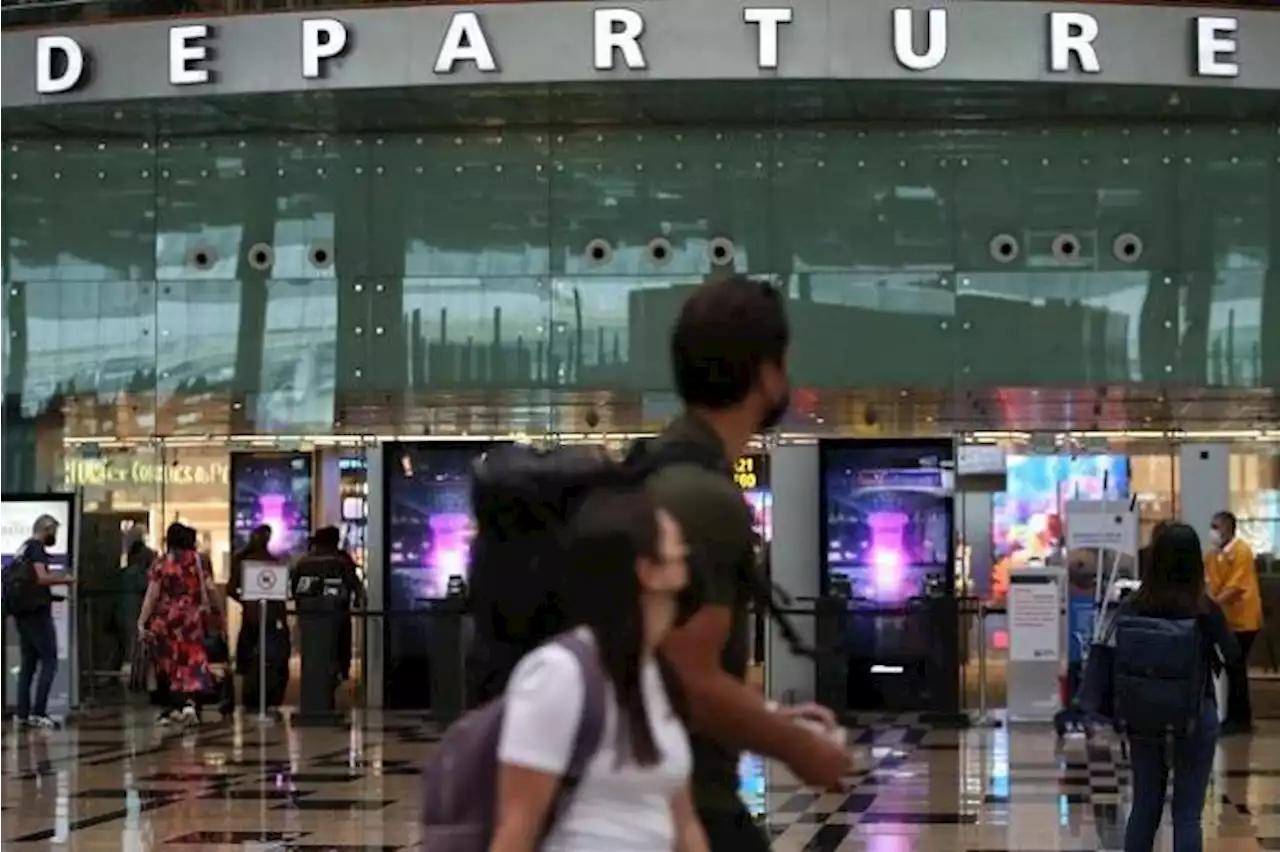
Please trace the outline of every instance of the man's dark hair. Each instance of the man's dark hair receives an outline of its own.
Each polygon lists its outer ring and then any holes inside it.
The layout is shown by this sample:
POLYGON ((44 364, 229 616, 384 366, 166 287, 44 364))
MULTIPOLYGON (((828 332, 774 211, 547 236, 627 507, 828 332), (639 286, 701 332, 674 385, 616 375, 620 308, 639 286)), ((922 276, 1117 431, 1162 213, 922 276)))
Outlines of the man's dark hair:
POLYGON ((768 364, 783 366, 790 337, 783 295, 769 283, 740 275, 735 275, 703 283, 684 303, 671 334, 670 347, 676 391, 685 404, 713 409, 724 409, 742 402, 757 383, 761 367, 768 364))
POLYGON ((339 549, 341 541, 340 533, 337 527, 329 525, 316 530, 312 538, 312 545, 318 549, 329 550, 335 550, 339 549))
POLYGON ((1225 531, 1231 535, 1234 536, 1238 528, 1238 524, 1236 516, 1231 511, 1220 511, 1213 516, 1213 522, 1223 525, 1226 529, 1225 531))

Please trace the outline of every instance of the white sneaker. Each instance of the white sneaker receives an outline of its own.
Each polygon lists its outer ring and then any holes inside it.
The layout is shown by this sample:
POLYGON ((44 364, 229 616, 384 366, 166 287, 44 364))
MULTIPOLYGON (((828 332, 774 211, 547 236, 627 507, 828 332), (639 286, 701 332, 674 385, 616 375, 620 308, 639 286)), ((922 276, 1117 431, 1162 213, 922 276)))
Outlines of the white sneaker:
POLYGON ((184 726, 196 726, 200 724, 200 717, 195 707, 187 704, 177 715, 177 721, 184 726))
POLYGON ((62 727, 61 722, 49 716, 31 716, 26 721, 27 726, 33 728, 47 730, 56 730, 62 727))

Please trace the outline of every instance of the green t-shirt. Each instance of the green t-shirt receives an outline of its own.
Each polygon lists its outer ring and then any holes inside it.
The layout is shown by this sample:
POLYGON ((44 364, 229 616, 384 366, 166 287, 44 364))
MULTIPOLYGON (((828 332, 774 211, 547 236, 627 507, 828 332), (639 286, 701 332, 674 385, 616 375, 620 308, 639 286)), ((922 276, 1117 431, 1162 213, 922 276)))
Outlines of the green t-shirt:
MULTIPOLYGON (((690 464, 676 464, 660 469, 647 483, 656 501, 680 523, 689 549, 690 584, 687 594, 690 609, 703 605, 728 606, 732 612, 731 629, 722 653, 722 666, 731 676, 745 680, 748 666, 750 644, 748 615, 751 593, 746 572, 756 570, 756 541, 750 508, 730 476, 727 456, 723 473, 690 464)), ((692 786, 696 804, 700 809, 725 810, 739 808, 738 769, 740 754, 691 731, 691 742, 694 759, 692 786)), ((724 448, 717 435, 707 425, 688 415, 674 422, 656 441, 698 442, 723 453, 724 448)))

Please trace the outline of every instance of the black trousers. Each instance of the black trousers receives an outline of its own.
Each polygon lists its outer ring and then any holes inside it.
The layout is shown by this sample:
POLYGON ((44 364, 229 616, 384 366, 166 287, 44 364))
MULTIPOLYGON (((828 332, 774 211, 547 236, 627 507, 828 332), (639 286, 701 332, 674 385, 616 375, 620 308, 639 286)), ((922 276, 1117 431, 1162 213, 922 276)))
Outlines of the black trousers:
POLYGON ((770 842, 762 827, 757 825, 744 806, 740 805, 735 810, 718 810, 698 809, 698 815, 706 833, 710 852, 770 852, 770 842))
POLYGON ((1226 714, 1224 726, 1237 729, 1252 726, 1251 702, 1248 677, 1248 658, 1258 631, 1234 632, 1241 654, 1240 662, 1227 667, 1228 691, 1226 714))
POLYGON ((46 716, 47 706, 58 664, 57 633, 50 607, 43 607, 30 612, 14 616, 20 647, 20 664, 17 687, 16 711, 19 718, 24 719, 34 716, 46 716), (34 703, 32 699, 33 681, 35 686, 34 703))

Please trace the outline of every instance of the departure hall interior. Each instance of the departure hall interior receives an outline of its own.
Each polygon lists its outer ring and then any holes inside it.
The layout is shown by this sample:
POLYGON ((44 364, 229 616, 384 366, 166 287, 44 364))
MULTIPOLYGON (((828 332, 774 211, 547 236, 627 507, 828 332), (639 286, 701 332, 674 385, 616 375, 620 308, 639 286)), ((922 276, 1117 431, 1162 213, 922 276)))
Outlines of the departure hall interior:
MULTIPOLYGON (((650 68, 547 76, 511 33, 547 42, 540 56, 592 55, 570 15, 602 3, 382 4, 352 0, 198 0, 158 4, 4 0, 2 550, 6 566, 45 513, 63 524, 49 557, 78 581, 54 611, 59 663, 49 709, 66 724, 47 732, 11 724, 21 654, 13 620, 5 618, 2 820, 4 850, 434 850, 421 844, 422 767, 463 707, 471 464, 487 450, 509 443, 596 445, 617 456, 677 416, 667 337, 680 305, 701 282, 737 272, 773 281, 785 296, 793 333, 789 415, 733 465, 771 581, 788 594, 782 608, 819 654, 797 657, 771 620, 753 612, 749 682, 773 702, 827 704, 847 730, 851 769, 839 793, 805 788, 784 765, 747 753, 739 764, 739 797, 780 852, 1119 852, 1134 796, 1132 756, 1115 733, 1058 726, 1079 677, 1100 584, 1133 587, 1156 524, 1181 518, 1207 540, 1214 513, 1230 510, 1255 561, 1265 619, 1248 659, 1254 730, 1219 739, 1202 814, 1208 852, 1280 851, 1280 69, 1267 40, 1280 16, 1274 4, 1076 3, 1099 23, 1100 70, 1058 69, 1041 19, 1063 4, 992 0, 947 3, 954 56, 917 74, 888 30, 893 3, 794 3, 795 21, 778 30, 778 68, 761 66, 738 5, 716 19, 717 0, 641 0, 650 68), (278 700, 245 698, 253 672, 219 667, 238 699, 228 714, 209 704, 198 727, 164 726, 132 671, 130 565, 176 521, 190 525, 219 585, 254 528, 269 527, 272 555, 294 564, 318 527, 336 526, 364 593, 351 615, 346 676, 336 688, 313 688, 319 619, 290 600, 278 700), (378 39, 407 29, 431 55, 446 15, 479 9, 500 66, 486 77, 466 66, 424 82, 418 61, 379 53, 378 39), (217 68, 206 84, 178 86, 159 44, 172 17, 209 24, 217 68), (37 33, 75 37, 88 56, 82 84, 49 94, 34 81, 37 33), (357 51, 304 78, 294 23, 316 15, 348 27, 357 51), (1202 23, 1240 18, 1238 55, 1189 48, 1202 23), (699 79, 672 79, 664 63, 706 58, 699 79), (402 69, 407 78, 370 85, 360 68, 402 69), (284 57, 259 67, 245 45, 284 57), (1235 78, 1200 73, 1239 60, 1235 78)), ((227 623, 233 650, 249 616, 232 602, 227 623)), ((918 6, 915 39, 934 29, 918 6)), ((1155 848, 1172 846, 1167 817, 1155 848)))

